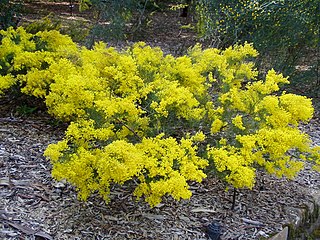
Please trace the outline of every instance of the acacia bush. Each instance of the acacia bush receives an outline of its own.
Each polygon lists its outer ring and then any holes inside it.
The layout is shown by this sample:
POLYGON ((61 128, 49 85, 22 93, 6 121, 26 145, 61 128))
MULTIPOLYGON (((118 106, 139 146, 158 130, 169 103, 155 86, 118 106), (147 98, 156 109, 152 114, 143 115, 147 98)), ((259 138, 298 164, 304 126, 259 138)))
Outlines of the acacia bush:
POLYGON ((0 93, 13 86, 19 86, 22 92, 37 97, 45 97, 49 89, 50 84, 54 81, 54 79, 50 79, 46 71, 49 66, 60 59, 65 58, 71 58, 78 54, 78 46, 72 41, 70 37, 62 35, 57 31, 45 31, 34 34, 25 32, 27 31, 21 27, 17 28, 16 30, 11 27, 6 30, 0 30, 0 37, 1 41, 0 50, 0 93), (35 82, 34 78, 38 78, 35 82))
POLYGON ((176 200, 190 198, 189 181, 201 182, 208 171, 218 174, 229 184, 237 188, 253 188, 257 169, 264 169, 271 174, 293 178, 298 171, 302 169, 305 159, 319 163, 320 149, 311 147, 309 137, 298 128, 299 122, 307 122, 312 117, 313 111, 311 100, 306 97, 279 91, 280 85, 289 83, 288 79, 270 69, 265 79, 259 79, 252 60, 258 53, 250 44, 236 45, 225 50, 211 49, 202 50, 200 44, 190 49, 187 55, 179 57, 164 55, 160 48, 152 48, 142 43, 138 43, 124 51, 118 51, 101 42, 95 44, 93 49, 79 48, 66 36, 60 35, 57 31, 41 32, 33 35, 25 32, 22 28, 0 32, 2 36, 1 51, 1 66, 0 89, 2 93, 13 85, 18 85, 24 93, 43 98, 51 115, 70 123, 62 140, 47 147, 45 155, 53 165, 52 176, 58 180, 65 179, 79 189, 79 198, 85 200, 93 193, 98 192, 108 203, 111 186, 115 184, 121 185, 131 183, 135 187, 133 193, 138 199, 142 197, 153 207, 161 202, 163 196, 170 195, 176 200))
POLYGON ((305 93, 311 96, 319 97, 320 79, 319 65, 320 27, 320 5, 318 0, 303 0, 299 1, 279 0, 274 1, 266 0, 242 0, 238 1, 232 0, 220 1, 201 0, 197 2, 198 24, 198 30, 203 37, 216 39, 215 44, 219 47, 223 48, 235 44, 242 44, 247 41, 253 43, 254 47, 259 51, 260 55, 261 69, 271 66, 285 75, 290 77, 296 88, 301 89, 306 89, 305 93), (302 70, 300 66, 305 66, 302 70))

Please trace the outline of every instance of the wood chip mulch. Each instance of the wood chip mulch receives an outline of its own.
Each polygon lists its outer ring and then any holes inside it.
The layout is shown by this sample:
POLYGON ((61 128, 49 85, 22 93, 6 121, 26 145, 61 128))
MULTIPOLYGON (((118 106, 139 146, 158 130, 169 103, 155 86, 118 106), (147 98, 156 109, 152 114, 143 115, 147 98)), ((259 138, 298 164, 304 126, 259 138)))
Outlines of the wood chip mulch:
MULTIPOLYGON (((67 183, 54 181, 50 175, 51 165, 43 156, 43 152, 48 144, 55 142, 62 138, 64 132, 50 123, 50 119, 43 118, 30 118, 26 119, 10 117, 2 117, 0 121, 0 239, 195 239, 199 240, 208 238, 206 231, 208 225, 213 222, 219 223, 222 228, 222 239, 256 239, 267 238, 278 232, 289 222, 295 221, 295 215, 290 214, 290 208, 304 208, 312 203, 313 199, 307 190, 319 191, 320 174, 311 170, 308 164, 295 180, 279 179, 262 173, 258 174, 257 184, 253 191, 245 190, 239 191, 236 198, 235 210, 231 211, 233 190, 226 191, 227 185, 215 177, 211 177, 205 180, 201 184, 191 183, 191 188, 193 195, 190 200, 174 201, 170 198, 164 199, 163 203, 152 209, 142 201, 136 202, 131 193, 133 188, 129 186, 120 187, 115 185, 111 194, 111 201, 107 206, 99 197, 94 196, 87 202, 81 202, 77 200, 75 189, 67 183)), ((320 129, 319 122, 315 120, 311 124, 304 126, 310 134, 313 140, 319 143, 320 129)))

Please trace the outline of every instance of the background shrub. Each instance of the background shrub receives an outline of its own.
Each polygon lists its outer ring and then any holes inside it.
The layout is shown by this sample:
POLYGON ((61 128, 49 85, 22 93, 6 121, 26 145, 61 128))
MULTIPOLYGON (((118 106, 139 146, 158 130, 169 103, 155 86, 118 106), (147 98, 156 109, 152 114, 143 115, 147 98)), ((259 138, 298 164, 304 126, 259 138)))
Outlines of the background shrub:
POLYGON ((14 1, 14 2, 7 0, 1 0, 0 3, 0 30, 2 29, 6 29, 11 26, 16 27, 18 24, 20 20, 20 12, 21 8, 20 1, 14 1))
POLYGON ((95 41, 100 40, 117 40, 125 38, 125 33, 133 33, 139 29, 146 19, 148 15, 146 10, 150 5, 155 6, 154 1, 142 0, 80 0, 80 9, 85 10, 90 9, 93 13, 94 24, 92 29, 91 29, 89 41, 89 46, 93 45, 95 41))
POLYGON ((274 1, 264 0, 246 0, 236 1, 232 0, 224 1, 215 1, 199 0, 197 7, 199 21, 198 28, 203 37, 216 39, 216 45, 223 48, 236 43, 252 42, 260 54, 260 68, 262 72, 272 66, 277 71, 282 73, 291 78, 293 84, 291 86, 298 90, 307 89, 304 93, 315 97, 319 97, 319 64, 320 8, 319 1, 315 0, 296 1, 278 0, 274 1))

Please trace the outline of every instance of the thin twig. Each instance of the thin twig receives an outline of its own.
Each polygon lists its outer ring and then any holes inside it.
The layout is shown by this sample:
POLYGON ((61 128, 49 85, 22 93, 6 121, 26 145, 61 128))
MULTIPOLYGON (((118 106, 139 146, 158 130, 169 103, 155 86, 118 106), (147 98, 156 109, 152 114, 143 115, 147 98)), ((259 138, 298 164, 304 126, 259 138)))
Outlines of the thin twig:
POLYGON ((141 141, 143 139, 134 131, 135 130, 131 128, 122 121, 120 119, 116 118, 115 119, 116 121, 125 127, 130 131, 141 141))
POLYGON ((143 8, 137 21, 137 25, 135 29, 133 29, 135 27, 132 27, 133 30, 132 32, 133 32, 137 31, 142 22, 142 19, 144 15, 148 1, 149 0, 145 0, 145 2, 143 8))

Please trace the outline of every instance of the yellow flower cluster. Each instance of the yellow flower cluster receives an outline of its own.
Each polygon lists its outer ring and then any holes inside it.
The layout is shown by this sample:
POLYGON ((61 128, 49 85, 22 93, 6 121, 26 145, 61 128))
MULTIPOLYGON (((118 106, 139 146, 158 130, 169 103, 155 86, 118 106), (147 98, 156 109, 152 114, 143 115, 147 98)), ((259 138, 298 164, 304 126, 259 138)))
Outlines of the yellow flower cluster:
MULTIPOLYGON (((315 163, 314 168, 315 170, 320 171, 320 146, 316 146, 312 148, 309 156, 308 156, 311 161, 315 163)), ((303 155, 302 157, 304 157, 303 155)))
POLYGON ((3 95, 5 91, 6 90, 13 86, 16 82, 16 79, 10 74, 6 74, 8 75, 2 76, 0 74, 0 95, 3 95))
POLYGON ((3 94, 5 90, 9 88, 17 83, 17 79, 15 77, 13 65, 13 61, 14 57, 19 55, 26 51, 33 51, 35 48, 35 43, 31 41, 32 35, 27 33, 23 28, 18 28, 16 31, 12 28, 8 28, 8 31, 0 30, 1 41, 0 50, 0 94, 3 94))
POLYGON ((45 99, 49 113, 57 118, 70 122, 64 138, 59 142, 48 146, 45 155, 53 164, 52 175, 58 179, 65 179, 77 187, 80 199, 86 200, 92 193, 97 192, 108 202, 111 185, 116 184, 121 185, 133 180, 136 185, 134 195, 138 198, 144 198, 152 206, 158 205, 164 195, 170 195, 175 199, 185 199, 191 196, 188 181, 200 181, 207 176, 203 171, 208 167, 213 167, 216 171, 221 172, 227 182, 237 188, 253 188, 255 181, 255 168, 258 164, 272 174, 292 178, 303 166, 302 160, 292 158, 289 153, 293 150, 317 163, 320 162, 317 148, 311 149, 308 136, 299 130, 298 125, 301 121, 306 122, 312 117, 313 111, 311 100, 294 94, 278 93, 281 84, 288 84, 288 79, 270 69, 265 80, 260 80, 252 62, 247 60, 258 55, 257 51, 249 44, 231 47, 223 51, 216 49, 202 50, 200 44, 190 49, 187 55, 181 57, 165 56, 160 48, 152 48, 143 43, 138 43, 124 51, 117 51, 103 43, 96 43, 93 49, 79 48, 69 38, 54 31, 48 32, 39 32, 35 36, 27 33, 21 28, 0 32, 3 37, 0 49, 0 94, 13 85, 19 83, 22 92, 45 99))
POLYGON ((238 115, 232 119, 232 122, 234 125, 235 126, 241 130, 245 130, 246 129, 243 125, 242 116, 240 115, 238 115))
POLYGON ((0 48, 0 78, 4 82, 0 84, 0 93, 18 82, 23 86, 21 90, 24 93, 38 97, 44 98, 47 95, 49 86, 53 81, 51 74, 48 72, 47 67, 62 58, 70 59, 76 57, 78 49, 76 44, 72 41, 70 37, 62 35, 56 31, 51 31, 39 32, 35 35, 28 33, 21 27, 15 30, 11 26, 7 31, 1 30, 0 34, 2 37, 0 48), (15 78, 10 77, 12 74, 15 78))
POLYGON ((255 181, 255 170, 251 165, 253 164, 252 159, 249 159, 236 148, 232 146, 222 146, 224 147, 217 148, 213 147, 208 149, 208 154, 214 161, 217 171, 222 172, 228 172, 226 177, 226 181, 231 184, 236 188, 242 188, 247 187, 251 189, 253 188, 255 181))
POLYGON ((133 193, 139 198, 144 195, 151 206, 154 206, 161 202, 161 198, 167 194, 171 194, 175 200, 190 198, 191 194, 187 183, 188 179, 200 182, 206 176, 201 170, 208 165, 208 161, 197 156, 197 146, 193 144, 199 140, 204 140, 201 132, 192 138, 182 139, 179 144, 174 138, 162 138, 163 134, 154 138, 144 138, 141 143, 133 144, 123 140, 116 140, 101 148, 91 146, 91 148, 85 143, 78 146, 67 146, 71 142, 78 144, 82 144, 83 136, 88 142, 93 139, 94 131, 90 132, 90 128, 80 132, 79 129, 74 130, 74 126, 70 125, 65 140, 49 146, 45 152, 45 156, 50 158, 53 164, 53 176, 58 179, 66 179, 73 184, 79 189, 79 199, 86 200, 91 193, 98 191, 105 200, 109 201, 108 196, 112 183, 124 184, 125 182, 136 178, 140 183, 133 193))
MULTIPOLYGON (((289 80, 271 69, 267 74, 265 80, 259 80, 251 62, 245 62, 245 58, 257 56, 257 52, 247 43, 243 46, 236 46, 221 52, 213 51, 211 56, 216 55, 210 64, 214 71, 201 67, 208 73, 208 80, 211 84, 209 88, 214 86, 215 94, 212 102, 207 102, 205 116, 209 119, 209 131, 213 135, 207 137, 217 144, 209 144, 207 151, 209 158, 213 160, 216 170, 224 173, 227 181, 235 187, 244 187, 253 188, 255 176, 254 166, 257 164, 263 167, 270 173, 280 177, 285 176, 291 178, 303 167, 302 159, 295 159, 290 156, 290 151, 294 150, 308 156, 310 151, 310 142, 308 136, 301 132, 297 127, 300 122, 306 122, 311 119, 313 112, 312 101, 303 96, 284 93, 276 94, 282 84, 288 84, 289 80)), ((204 55, 198 47, 192 53, 195 59, 200 59, 204 55)))

